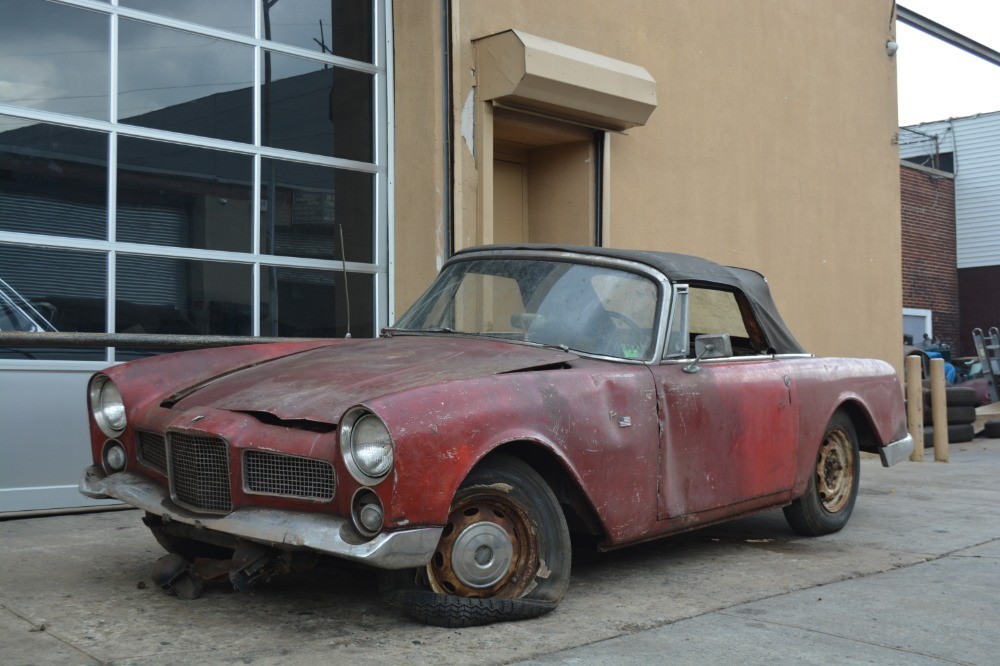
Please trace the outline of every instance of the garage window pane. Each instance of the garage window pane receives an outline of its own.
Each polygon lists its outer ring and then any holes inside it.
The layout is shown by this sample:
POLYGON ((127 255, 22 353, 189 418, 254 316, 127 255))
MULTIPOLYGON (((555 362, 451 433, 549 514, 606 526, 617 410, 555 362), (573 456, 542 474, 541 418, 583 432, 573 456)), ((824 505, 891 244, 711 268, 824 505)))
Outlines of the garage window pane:
POLYGON ((0 7, 0 67, 3 73, 0 89, 0 103, 103 120, 109 119, 110 70, 109 66, 110 18, 104 14, 37 0, 5 0, 0 7))
POLYGON ((119 255, 117 261, 116 333, 185 334, 251 336, 252 271, 249 265, 170 258, 119 255))
POLYGON ((265 146, 368 162, 373 159, 373 133, 372 110, 373 76, 366 73, 334 67, 321 63, 274 53, 266 52, 261 56, 264 60, 261 101, 262 141, 265 146))
MULTIPOLYGON (((0 330, 31 331, 88 332, 101 333, 106 331, 106 255, 102 253, 53 248, 42 248, 0 244, 0 330)), ((0 359, 75 360, 104 360, 105 349, 13 348, 0 348, 0 359)))
POLYGON ((254 28, 254 17, 253 0, 123 0, 119 0, 119 5, 172 18, 234 32, 252 37, 254 28))
POLYGON ((107 153, 108 139, 107 134, 0 116, 0 230, 40 234, 102 239, 107 236, 107 153))
POLYGON ((374 325, 371 306, 374 296, 374 276, 362 274, 347 274, 347 293, 345 293, 342 272, 261 266, 261 335, 268 336, 309 337, 343 337, 347 330, 346 301, 349 296, 351 304, 351 337, 371 337, 374 325))
POLYGON ((343 226, 344 254, 348 260, 367 263, 373 261, 373 214, 374 174, 275 160, 263 159, 261 173, 261 252, 274 255, 334 260, 341 259, 339 224, 343 226))
POLYGON ((120 38, 118 116, 121 122, 144 127, 248 143, 252 141, 252 109, 253 47, 124 19, 119 23, 120 38))
POLYGON ((253 162, 250 156, 160 142, 120 137, 119 142, 117 237, 119 241, 204 249, 247 252, 252 250, 252 224, 253 162))
POLYGON ((365 62, 372 62, 373 9, 371 0, 298 0, 273 3, 267 0, 261 0, 264 11, 264 38, 278 42, 365 62))

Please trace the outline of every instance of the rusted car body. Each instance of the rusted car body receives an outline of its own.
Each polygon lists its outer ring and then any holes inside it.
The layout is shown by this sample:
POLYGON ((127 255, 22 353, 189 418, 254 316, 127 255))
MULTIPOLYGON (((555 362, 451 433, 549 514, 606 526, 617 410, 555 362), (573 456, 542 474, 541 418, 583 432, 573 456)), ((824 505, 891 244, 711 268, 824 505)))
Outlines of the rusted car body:
POLYGON ((567 590, 570 530, 589 533, 603 550, 615 548, 781 506, 797 532, 815 535, 836 531, 848 520, 857 492, 859 451, 878 453, 886 467, 906 457, 911 449, 897 373, 883 361, 811 357, 785 328, 761 275, 679 254, 526 245, 481 248, 456 254, 422 298, 380 339, 307 341, 178 353, 116 366, 94 375, 89 396, 93 461, 81 480, 81 492, 92 497, 113 497, 147 511, 147 523, 164 546, 191 559, 203 544, 236 552, 230 577, 238 587, 281 556, 312 551, 381 568, 385 594, 421 620, 457 626, 535 615, 552 609, 567 590))

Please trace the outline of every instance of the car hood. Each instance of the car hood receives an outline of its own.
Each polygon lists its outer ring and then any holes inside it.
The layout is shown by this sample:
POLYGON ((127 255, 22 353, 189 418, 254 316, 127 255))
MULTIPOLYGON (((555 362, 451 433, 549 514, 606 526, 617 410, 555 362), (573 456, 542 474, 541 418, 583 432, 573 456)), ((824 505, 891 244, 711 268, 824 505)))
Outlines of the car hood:
POLYGON ((221 377, 188 394, 174 405, 181 410, 201 406, 251 413, 267 413, 282 420, 299 420, 335 424, 346 409, 362 402, 391 393, 436 383, 502 374, 561 364, 578 358, 572 353, 499 341, 456 337, 400 336, 391 338, 347 341, 281 358, 221 377))

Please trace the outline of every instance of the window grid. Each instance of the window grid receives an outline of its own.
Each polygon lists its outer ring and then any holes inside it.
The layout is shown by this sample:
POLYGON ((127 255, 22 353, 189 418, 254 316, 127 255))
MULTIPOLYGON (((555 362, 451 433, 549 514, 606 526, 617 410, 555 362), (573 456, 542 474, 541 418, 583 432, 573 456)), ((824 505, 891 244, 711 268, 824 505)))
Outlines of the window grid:
MULTIPOLYGON (((0 115, 107 133, 108 147, 108 233, 106 241, 7 231, 0 231, 0 243, 18 245, 97 250, 107 252, 107 332, 115 332, 117 254, 250 264, 252 272, 252 335, 260 335, 261 267, 279 267, 314 269, 375 275, 376 281, 372 311, 376 330, 391 318, 389 279, 390 195, 388 156, 392 140, 390 123, 391 101, 388 94, 391 71, 388 56, 390 45, 388 26, 390 0, 376 0, 373 4, 373 64, 261 39, 263 16, 260 4, 254 3, 255 38, 119 6, 116 0, 108 4, 85 0, 54 0, 60 4, 105 14, 109 21, 110 122, 0 103, 0 115), (122 136, 249 155, 253 157, 252 248, 247 253, 119 242, 117 236, 118 137, 122 136), (126 124, 118 121, 119 17, 253 47, 252 144, 248 144, 126 124), (372 218, 373 263, 290 257, 260 253, 262 157, 374 174, 372 218), (263 50, 373 75, 372 105, 373 159, 372 163, 261 146, 261 91, 263 50)), ((107 362, 115 362, 115 348, 108 348, 107 362)))

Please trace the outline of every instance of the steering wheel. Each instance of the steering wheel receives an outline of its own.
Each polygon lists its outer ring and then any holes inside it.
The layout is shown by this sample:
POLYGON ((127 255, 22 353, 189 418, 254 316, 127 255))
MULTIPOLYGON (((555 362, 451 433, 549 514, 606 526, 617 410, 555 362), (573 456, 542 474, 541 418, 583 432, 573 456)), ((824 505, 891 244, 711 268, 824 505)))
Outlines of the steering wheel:
POLYGON ((633 320, 627 316, 617 311, 606 311, 606 313, 611 320, 615 322, 616 328, 623 328, 628 330, 631 332, 642 333, 642 328, 633 320))

